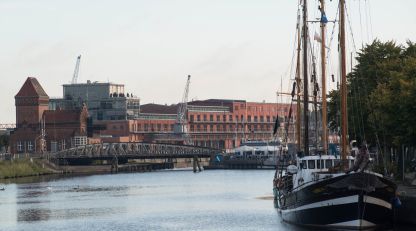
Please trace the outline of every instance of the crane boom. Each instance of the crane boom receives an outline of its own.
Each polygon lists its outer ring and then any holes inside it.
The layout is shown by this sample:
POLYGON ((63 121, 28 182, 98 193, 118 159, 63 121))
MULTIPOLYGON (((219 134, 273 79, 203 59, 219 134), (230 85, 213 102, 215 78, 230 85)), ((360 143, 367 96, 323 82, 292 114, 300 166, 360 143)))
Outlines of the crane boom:
POLYGON ((71 83, 72 84, 76 84, 77 82, 79 70, 81 56, 80 54, 77 58, 76 64, 73 76, 71 83))
POLYGON ((178 107, 177 116, 174 132, 177 133, 187 133, 186 120, 186 116, 188 97, 190 81, 191 76, 189 74, 187 80, 185 87, 185 89, 183 95, 182 100, 178 107))

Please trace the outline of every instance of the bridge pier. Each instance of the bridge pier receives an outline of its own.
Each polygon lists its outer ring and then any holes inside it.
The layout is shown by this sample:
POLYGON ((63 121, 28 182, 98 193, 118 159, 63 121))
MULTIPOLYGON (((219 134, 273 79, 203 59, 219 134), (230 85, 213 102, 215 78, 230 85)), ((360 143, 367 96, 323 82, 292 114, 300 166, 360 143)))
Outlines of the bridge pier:
POLYGON ((198 172, 201 172, 202 171, 199 160, 197 156, 194 156, 193 159, 193 171, 196 172, 197 172, 197 166, 198 168, 198 172))
POLYGON ((112 160, 111 165, 111 173, 117 173, 118 171, 118 159, 116 155, 112 160))

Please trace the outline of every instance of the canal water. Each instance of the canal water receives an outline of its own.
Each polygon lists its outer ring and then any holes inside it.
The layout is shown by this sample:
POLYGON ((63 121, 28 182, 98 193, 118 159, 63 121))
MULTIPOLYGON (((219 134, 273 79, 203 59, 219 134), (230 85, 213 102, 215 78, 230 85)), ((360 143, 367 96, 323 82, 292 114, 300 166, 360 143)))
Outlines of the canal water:
POLYGON ((256 230, 284 231, 301 229, 281 222, 273 205, 272 194, 272 182, 274 171, 270 170, 216 170, 199 172, 170 170, 157 172, 104 175, 82 176, 39 180, 29 183, 11 183, 4 185, 5 190, 0 192, 0 230, 69 230, 73 231, 90 230, 167 230, 171 231, 182 230, 200 230, 205 231, 224 230, 229 231, 256 230))

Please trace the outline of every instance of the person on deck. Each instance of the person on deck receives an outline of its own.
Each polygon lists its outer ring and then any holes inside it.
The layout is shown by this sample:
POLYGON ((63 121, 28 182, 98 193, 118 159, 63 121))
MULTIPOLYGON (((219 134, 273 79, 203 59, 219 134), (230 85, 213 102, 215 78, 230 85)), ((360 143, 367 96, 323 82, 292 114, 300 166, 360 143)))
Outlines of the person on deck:
POLYGON ((356 153, 354 164, 346 173, 349 173, 353 171, 355 172, 359 171, 363 171, 365 170, 369 162, 369 155, 368 150, 365 144, 362 144, 357 154, 356 153))

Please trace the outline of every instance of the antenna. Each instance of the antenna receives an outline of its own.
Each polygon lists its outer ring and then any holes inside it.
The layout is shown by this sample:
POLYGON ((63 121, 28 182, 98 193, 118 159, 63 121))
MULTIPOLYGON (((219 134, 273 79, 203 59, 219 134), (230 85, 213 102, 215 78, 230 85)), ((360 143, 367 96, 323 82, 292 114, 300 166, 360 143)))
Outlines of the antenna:
POLYGON ((79 69, 81 56, 80 54, 77 58, 76 64, 73 76, 71 83, 72 84, 76 84, 77 82, 79 71, 79 69))

